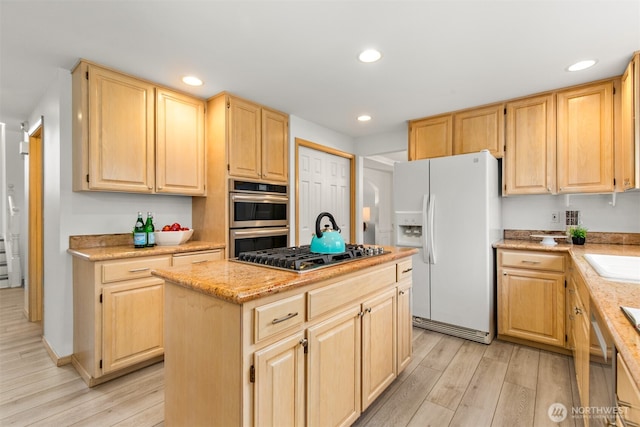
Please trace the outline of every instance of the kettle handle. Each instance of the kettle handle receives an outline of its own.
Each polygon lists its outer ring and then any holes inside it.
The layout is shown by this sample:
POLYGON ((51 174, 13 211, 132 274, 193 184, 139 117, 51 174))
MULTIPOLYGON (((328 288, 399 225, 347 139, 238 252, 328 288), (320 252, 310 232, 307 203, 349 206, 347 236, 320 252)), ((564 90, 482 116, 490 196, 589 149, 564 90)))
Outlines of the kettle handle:
POLYGON ((333 216, 328 212, 323 212, 317 217, 316 222, 316 236, 317 238, 321 238, 323 234, 320 227, 321 220, 324 216, 328 217, 331 223, 334 230, 340 232, 340 229, 337 224, 333 216))

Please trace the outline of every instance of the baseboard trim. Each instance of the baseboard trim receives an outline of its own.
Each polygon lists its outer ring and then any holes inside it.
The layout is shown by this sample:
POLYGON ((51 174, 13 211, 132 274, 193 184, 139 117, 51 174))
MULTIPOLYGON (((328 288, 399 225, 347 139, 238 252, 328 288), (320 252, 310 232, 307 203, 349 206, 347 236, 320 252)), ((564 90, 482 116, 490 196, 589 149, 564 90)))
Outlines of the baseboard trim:
POLYGON ((55 351, 53 350, 44 336, 42 338, 42 342, 49 356, 53 361, 56 365, 58 367, 70 364, 71 362, 71 355, 61 357, 57 355, 55 351))

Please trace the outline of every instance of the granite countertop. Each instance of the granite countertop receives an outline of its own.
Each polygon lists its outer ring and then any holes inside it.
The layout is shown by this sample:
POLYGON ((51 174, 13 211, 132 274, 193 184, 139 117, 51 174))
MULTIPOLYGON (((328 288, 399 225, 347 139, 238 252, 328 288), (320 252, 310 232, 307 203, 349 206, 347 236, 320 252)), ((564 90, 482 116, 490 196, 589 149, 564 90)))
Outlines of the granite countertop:
POLYGON ((510 249, 533 250, 552 252, 566 252, 570 254, 575 265, 584 279, 591 296, 592 308, 596 309, 605 322, 619 352, 627 364, 636 384, 640 389, 640 335, 631 324, 621 310, 619 306, 628 306, 640 308, 640 284, 607 280, 600 276, 583 257, 587 253, 630 256, 640 256, 640 245, 596 244, 574 245, 560 242, 557 246, 545 246, 536 241, 520 240, 503 240, 493 245, 500 249, 510 249))
POLYGON ((338 264, 301 273, 287 271, 264 266, 243 263, 231 260, 216 261, 157 270, 153 270, 152 274, 171 282, 233 303, 240 304, 259 298, 328 279, 348 274, 364 268, 394 261, 417 253, 417 249, 411 248, 385 247, 385 254, 376 256, 360 258, 352 261, 338 264))
POLYGON ((91 261, 101 261, 117 259, 162 255, 199 251, 219 249, 224 249, 224 245, 207 242, 197 241, 189 241, 183 244, 175 246, 157 246, 150 248, 134 248, 133 244, 100 247, 78 248, 69 248, 67 252, 76 257, 91 261))

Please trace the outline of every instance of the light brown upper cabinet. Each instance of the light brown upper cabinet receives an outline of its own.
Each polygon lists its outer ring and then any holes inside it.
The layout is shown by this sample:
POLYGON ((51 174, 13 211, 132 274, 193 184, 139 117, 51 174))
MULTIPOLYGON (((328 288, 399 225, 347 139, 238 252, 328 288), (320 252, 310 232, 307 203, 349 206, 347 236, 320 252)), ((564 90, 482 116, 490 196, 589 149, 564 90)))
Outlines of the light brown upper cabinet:
POLYGON ((205 155, 204 148, 204 102, 157 86, 152 83, 103 67, 82 60, 72 73, 73 143, 73 191, 112 191, 142 193, 163 193, 193 195, 205 195, 204 180, 205 155))
POLYGON ((454 113, 453 155, 478 152, 485 149, 489 150, 494 157, 500 158, 503 156, 504 144, 504 104, 501 103, 454 113))
POLYGON ((606 81, 557 92, 557 181, 558 193, 612 192, 614 188, 613 162, 614 144, 613 124, 614 118, 613 98, 614 88, 614 81, 606 81))
POLYGON ((441 116, 409 121, 409 148, 408 152, 409 160, 415 160, 439 157, 452 155, 453 127, 453 114, 447 114, 441 116))
POLYGON ((555 94, 547 94, 506 103, 506 149, 503 164, 505 185, 504 190, 506 194, 536 194, 553 193, 555 189, 556 160, 555 156, 556 144, 556 125, 555 94))
POLYGON ((284 114, 233 96, 228 96, 228 170, 230 176, 241 177, 264 180, 286 182, 288 178, 288 116, 284 114))
POLYGON ((630 62, 622 77, 621 84, 621 135, 616 146, 616 190, 622 191, 640 188, 640 180, 638 176, 640 167, 640 69, 640 53, 636 53, 630 62))
POLYGON ((205 182, 204 113, 204 101, 175 92, 164 89, 156 89, 156 193, 173 193, 191 195, 203 195, 205 191, 205 182))

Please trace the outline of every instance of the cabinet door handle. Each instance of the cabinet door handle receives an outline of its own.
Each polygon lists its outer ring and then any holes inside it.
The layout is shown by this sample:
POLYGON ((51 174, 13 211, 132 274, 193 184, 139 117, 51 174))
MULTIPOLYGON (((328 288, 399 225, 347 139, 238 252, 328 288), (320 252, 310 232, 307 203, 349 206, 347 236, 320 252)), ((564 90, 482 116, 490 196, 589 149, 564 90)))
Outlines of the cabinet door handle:
POLYGON ((134 273, 146 271, 150 270, 149 266, 144 268, 130 269, 129 271, 130 273, 134 273))
POLYGON ((403 269, 402 274, 404 274, 412 271, 412 268, 409 268, 404 270, 403 269))
POLYGON ((400 290, 402 291, 399 291, 399 295, 404 295, 406 292, 404 290, 400 290))
POLYGON ((373 310, 370 308, 371 307, 367 308, 363 311, 365 311, 365 313, 369 313, 373 310))
POLYGON ((282 317, 273 319, 272 322, 272 324, 277 324, 287 320, 294 317, 298 315, 298 312, 294 312, 296 313, 289 313, 286 315, 282 317))
POLYGON ((523 260, 520 262, 524 263, 529 264, 540 264, 540 261, 523 260))

